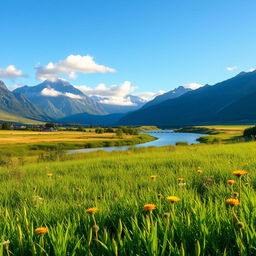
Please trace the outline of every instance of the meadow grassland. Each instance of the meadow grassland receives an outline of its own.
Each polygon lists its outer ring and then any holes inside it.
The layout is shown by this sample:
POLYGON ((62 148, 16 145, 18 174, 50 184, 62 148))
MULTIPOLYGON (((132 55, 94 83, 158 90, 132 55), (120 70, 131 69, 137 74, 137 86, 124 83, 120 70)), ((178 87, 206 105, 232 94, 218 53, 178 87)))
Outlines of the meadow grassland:
POLYGON ((159 148, 136 148, 123 152, 94 152, 69 156, 70 160, 59 162, 49 162, 7 166, 0 169, 1 198, 0 203, 0 255, 96 255, 153 255, 256 255, 256 191, 256 143, 250 143, 179 146, 171 146, 159 148), (249 174, 238 176, 231 175, 234 170, 246 170, 249 174))
POLYGON ((113 133, 108 133, 98 134, 94 132, 65 131, 49 132, 23 131, 5 130, 0 130, 0 164, 5 161, 7 162, 11 159, 17 161, 17 158, 30 161, 37 161, 39 156, 43 159, 57 160, 63 156, 66 150, 85 148, 107 147, 118 146, 131 145, 143 143, 154 140, 155 138, 146 134, 132 135, 123 135, 120 137, 113 133))

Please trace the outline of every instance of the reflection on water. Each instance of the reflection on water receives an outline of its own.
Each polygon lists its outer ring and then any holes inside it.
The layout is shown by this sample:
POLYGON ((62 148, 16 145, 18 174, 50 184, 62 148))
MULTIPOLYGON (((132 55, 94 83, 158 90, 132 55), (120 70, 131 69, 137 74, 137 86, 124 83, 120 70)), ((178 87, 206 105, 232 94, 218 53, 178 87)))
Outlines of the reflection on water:
MULTIPOLYGON (((169 145, 176 145, 177 142, 186 142, 189 144, 193 144, 198 143, 196 139, 206 134, 186 133, 175 133, 171 130, 158 130, 154 131, 148 131, 144 133, 154 136, 158 139, 153 141, 132 146, 132 147, 146 147, 155 146, 157 147, 169 145)), ((109 152, 116 151, 121 151, 129 149, 131 146, 118 146, 116 147, 92 148, 79 149, 73 150, 69 150, 68 153, 79 153, 96 151, 100 150, 104 150, 109 152)))

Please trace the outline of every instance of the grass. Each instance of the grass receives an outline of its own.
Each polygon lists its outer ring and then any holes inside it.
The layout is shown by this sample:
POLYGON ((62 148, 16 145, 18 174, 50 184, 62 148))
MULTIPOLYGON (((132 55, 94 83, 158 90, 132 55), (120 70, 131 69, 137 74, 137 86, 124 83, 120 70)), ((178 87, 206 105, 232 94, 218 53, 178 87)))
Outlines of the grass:
POLYGON ((0 130, 0 165, 9 165, 15 162, 22 162, 23 164, 27 162, 33 162, 63 159, 66 150, 85 148, 92 148, 109 147, 129 145, 144 143, 155 139, 155 138, 146 134, 132 135, 125 135, 121 137, 117 137, 116 135, 111 133, 97 134, 93 132, 62 131, 56 132, 44 132, 22 131, 4 131, 0 130))
POLYGON ((198 139, 199 142, 209 144, 227 143, 231 143, 244 142, 249 140, 251 139, 243 137, 243 131, 247 128, 252 126, 244 125, 214 125, 210 126, 198 126, 186 127, 178 129, 175 130, 178 132, 183 132, 207 134, 208 135, 202 136, 198 139))
POLYGON ((182 146, 172 146, 160 148, 137 148, 122 152, 94 152, 69 156, 61 162, 47 162, 36 164, 16 165, 0 168, 1 199, 0 204, 0 255, 141 255, 256 255, 256 204, 255 200, 256 176, 256 165, 255 161, 256 149, 255 143, 249 143, 182 146), (230 207, 225 203, 225 199, 233 197, 232 191, 241 193, 241 206, 230 207), (249 174, 241 178, 241 189, 238 179, 231 174, 234 170, 245 169, 249 174), (48 227, 48 233, 39 235, 34 232, 37 227, 48 227), (156 209, 148 212, 143 210, 144 204, 156 204, 156 209), (91 216, 84 210, 95 206, 100 210, 91 216), (172 203, 165 199, 169 196, 178 196, 180 201, 172 203), (237 179, 233 186, 227 184, 227 179, 237 179), (200 175, 197 171, 200 166, 203 171, 200 175), (178 178, 184 178, 184 182, 177 181, 178 178), (46 173, 52 173, 53 177, 48 177, 46 173), (151 180, 150 175, 157 175, 151 180))
POLYGON ((13 115, 9 113, 3 112, 5 111, 0 111, 0 120, 4 122, 11 122, 25 124, 31 124, 36 125, 43 124, 43 122, 35 120, 24 118, 19 116, 13 115))

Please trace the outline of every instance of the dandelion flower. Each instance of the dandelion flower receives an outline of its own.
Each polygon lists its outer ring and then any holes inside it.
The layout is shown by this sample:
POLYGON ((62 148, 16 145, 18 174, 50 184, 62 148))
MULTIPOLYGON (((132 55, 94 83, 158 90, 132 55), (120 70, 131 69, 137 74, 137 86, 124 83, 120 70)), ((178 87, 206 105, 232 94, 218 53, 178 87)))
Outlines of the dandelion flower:
POLYGON ((176 180, 180 182, 184 181, 184 178, 179 178, 176 180))
POLYGON ((246 175, 247 173, 247 171, 243 170, 238 170, 233 172, 232 173, 232 174, 239 177, 243 175, 246 175))
POLYGON ((203 171, 200 169, 198 169, 197 172, 198 174, 202 174, 203 171))
POLYGON ((228 199, 226 199, 225 202, 230 205, 234 206, 235 205, 239 205, 240 203, 238 199, 230 198, 228 199))
POLYGON ((143 208, 144 211, 148 211, 155 210, 156 209, 156 205, 154 204, 145 204, 143 208))
POLYGON ((181 198, 174 196, 171 196, 167 197, 167 200, 173 203, 181 200, 179 199, 181 198))
POLYGON ((53 175, 53 173, 47 173, 48 178, 49 177, 52 177, 53 175))
POLYGON ((233 180, 227 180, 227 184, 231 185, 235 183, 237 181, 233 180))
POLYGON ((154 180, 157 178, 157 175, 151 175, 150 178, 154 180))
POLYGON ((98 209, 100 208, 94 207, 92 208, 86 209, 85 212, 88 213, 94 213, 100 210, 98 209))
POLYGON ((36 234, 43 234, 48 233, 48 229, 45 227, 38 227, 40 228, 36 228, 35 231, 36 234))

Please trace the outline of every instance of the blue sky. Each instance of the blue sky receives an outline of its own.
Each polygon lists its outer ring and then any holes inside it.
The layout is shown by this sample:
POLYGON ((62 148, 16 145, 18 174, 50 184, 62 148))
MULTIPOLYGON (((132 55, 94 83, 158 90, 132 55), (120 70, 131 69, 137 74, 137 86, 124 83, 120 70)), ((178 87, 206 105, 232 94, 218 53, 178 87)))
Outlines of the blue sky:
MULTIPOLYGON (((50 61, 54 64, 65 60, 69 55, 91 56, 96 64, 116 70, 115 72, 76 73, 76 79, 67 79, 73 84, 94 87, 103 82, 107 87, 114 84, 120 85, 129 80, 132 86, 137 87, 134 93, 164 91, 170 90, 178 86, 192 83, 207 84, 212 84, 233 76, 241 71, 256 67, 256 41, 255 24, 256 0, 104 0, 77 0, 71 1, 43 0, 14 0, 10 1, 1 1, 0 52, 0 77, 8 66, 13 65, 29 77, 18 77, 14 80, 3 79, 10 88, 15 84, 23 84, 34 85, 39 83, 35 76, 36 71, 34 67, 39 64, 42 70, 50 61), (230 71, 226 69, 232 67, 230 71)), ((59 74, 60 77, 67 78, 67 75, 59 74)))

